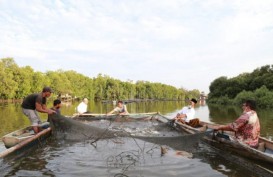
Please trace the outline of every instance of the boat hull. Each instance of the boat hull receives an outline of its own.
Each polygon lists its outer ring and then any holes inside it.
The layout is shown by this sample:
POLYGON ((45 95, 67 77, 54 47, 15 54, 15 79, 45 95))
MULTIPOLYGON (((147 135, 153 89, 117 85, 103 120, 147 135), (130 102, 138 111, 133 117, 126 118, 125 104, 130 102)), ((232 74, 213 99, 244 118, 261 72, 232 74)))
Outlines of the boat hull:
POLYGON ((236 141, 227 139, 223 137, 224 136, 220 137, 214 135, 210 135, 203 138, 205 142, 219 149, 232 152, 238 155, 246 157, 252 159, 270 163, 273 164, 273 142, 266 139, 262 137, 259 138, 259 148, 257 149, 251 147, 241 142, 236 141))
POLYGON ((35 133, 31 133, 32 127, 30 126, 19 130, 17 130, 4 136, 3 136, 2 140, 5 145, 6 148, 9 148, 15 146, 17 144, 30 138, 35 135, 33 134, 35 133))
MULTIPOLYGON (((26 150, 43 142, 51 135, 51 131, 52 131, 50 127, 49 127, 34 135, 32 135, 24 139, 18 140, 10 140, 7 145, 8 146, 13 145, 11 144, 18 143, 10 147, 4 151, 0 153, 0 158, 2 158, 12 154, 18 154, 26 150)), ((6 141, 8 140, 7 135, 5 139, 3 136, 3 140, 6 141)))

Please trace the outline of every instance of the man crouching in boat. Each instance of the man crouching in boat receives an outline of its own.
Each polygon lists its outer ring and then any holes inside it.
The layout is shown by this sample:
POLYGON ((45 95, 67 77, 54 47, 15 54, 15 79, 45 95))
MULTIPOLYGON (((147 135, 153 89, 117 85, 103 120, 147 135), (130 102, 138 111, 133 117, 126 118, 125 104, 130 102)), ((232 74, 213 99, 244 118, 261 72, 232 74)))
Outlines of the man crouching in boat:
POLYGON ((42 123, 37 111, 43 113, 51 114, 55 113, 55 111, 47 108, 46 105, 46 99, 51 96, 52 90, 50 87, 44 87, 41 93, 35 93, 27 96, 23 101, 22 105, 22 110, 24 114, 28 117, 32 124, 32 127, 35 133, 35 134, 39 132, 39 124, 41 124, 42 123))
POLYGON ((117 113, 119 115, 125 115, 129 114, 127 110, 126 104, 125 106, 123 103, 123 101, 118 101, 117 103, 117 107, 116 107, 111 111, 106 114, 108 115, 112 115, 110 114, 117 113))
POLYGON ((235 137, 236 139, 241 141, 250 146, 256 148, 258 147, 258 142, 260 134, 260 124, 259 119, 256 112, 255 113, 256 105, 255 101, 251 100, 247 100, 242 106, 243 112, 241 116, 236 120, 232 123, 227 125, 223 125, 215 126, 214 129, 219 130, 224 130, 231 131, 235 132, 235 137))
POLYGON ((174 119, 175 120, 176 120, 182 123, 189 125, 193 127, 195 127, 199 126, 199 120, 198 118, 194 118, 195 114, 195 108, 194 110, 195 105, 197 102, 197 100, 193 98, 190 101, 190 102, 189 106, 183 107, 182 110, 180 110, 174 119))

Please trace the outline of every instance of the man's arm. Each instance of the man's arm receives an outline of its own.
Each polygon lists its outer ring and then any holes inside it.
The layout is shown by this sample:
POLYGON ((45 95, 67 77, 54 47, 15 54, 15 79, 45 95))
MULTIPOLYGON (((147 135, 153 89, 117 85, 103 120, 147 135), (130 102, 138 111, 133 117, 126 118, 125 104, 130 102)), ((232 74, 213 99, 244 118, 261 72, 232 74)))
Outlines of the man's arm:
POLYGON ((124 112, 120 113, 120 115, 125 115, 129 114, 127 110, 127 106, 125 104, 124 107, 124 112))
POLYGON ((229 131, 233 131, 233 129, 231 129, 229 125, 220 125, 213 127, 213 129, 218 130, 224 130, 229 131))
POLYGON ((35 105, 36 109, 38 112, 52 114, 56 112, 54 111, 45 107, 47 106, 43 104, 42 106, 39 102, 36 102, 35 105))
POLYGON ((244 126, 248 123, 246 116, 248 115, 244 114, 242 115, 236 120, 234 122, 227 125, 220 125, 215 127, 214 129, 219 130, 221 130, 234 131, 234 132, 239 131, 237 130, 244 126))
POLYGON ((115 112, 115 109, 113 109, 113 110, 107 113, 107 115, 109 115, 115 112))
POLYGON ((186 115, 187 114, 179 114, 178 112, 177 116, 172 120, 176 121, 175 120, 179 121, 183 123, 185 123, 186 115))

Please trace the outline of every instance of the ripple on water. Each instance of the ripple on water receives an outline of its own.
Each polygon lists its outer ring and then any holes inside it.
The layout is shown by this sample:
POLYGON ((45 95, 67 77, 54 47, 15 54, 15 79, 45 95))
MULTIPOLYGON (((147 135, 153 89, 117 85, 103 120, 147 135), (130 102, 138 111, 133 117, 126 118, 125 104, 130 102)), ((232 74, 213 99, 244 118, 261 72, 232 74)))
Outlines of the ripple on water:
POLYGON ((118 140, 114 139, 103 140, 98 142, 95 147, 88 141, 85 142, 65 143, 57 147, 53 147, 43 154, 46 162, 45 168, 50 171, 54 172, 55 176, 114 176, 120 174, 131 176, 175 176, 179 175, 194 176, 202 175, 203 176, 222 176, 222 174, 210 168, 208 164, 202 162, 198 159, 192 159, 180 155, 176 155, 176 151, 169 147, 165 146, 168 150, 166 154, 161 155, 161 146, 139 140, 128 138, 119 138, 118 140))

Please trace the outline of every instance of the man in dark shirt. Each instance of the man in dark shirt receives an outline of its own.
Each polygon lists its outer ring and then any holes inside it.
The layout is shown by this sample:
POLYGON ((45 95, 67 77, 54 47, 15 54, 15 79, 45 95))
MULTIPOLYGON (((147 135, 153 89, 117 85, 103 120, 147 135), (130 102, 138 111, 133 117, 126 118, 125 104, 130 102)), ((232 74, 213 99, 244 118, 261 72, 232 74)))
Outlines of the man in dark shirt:
POLYGON ((43 113, 51 114, 55 113, 55 111, 47 108, 46 105, 46 99, 51 96, 52 90, 50 87, 44 87, 41 93, 37 93, 29 95, 25 98, 21 106, 22 106, 22 110, 24 114, 28 117, 32 124, 33 129, 35 133, 38 133, 39 131, 39 126, 38 126, 41 122, 41 120, 37 112, 37 111, 43 113))

